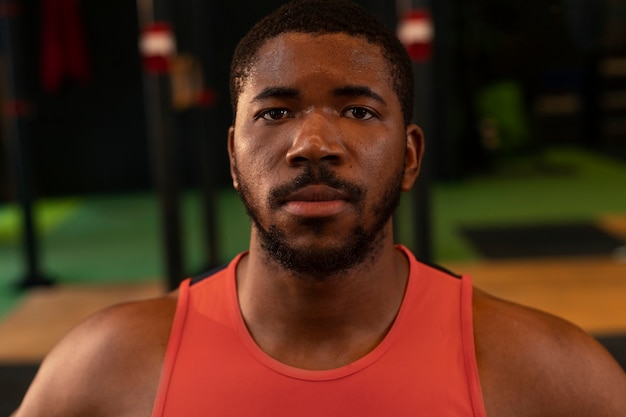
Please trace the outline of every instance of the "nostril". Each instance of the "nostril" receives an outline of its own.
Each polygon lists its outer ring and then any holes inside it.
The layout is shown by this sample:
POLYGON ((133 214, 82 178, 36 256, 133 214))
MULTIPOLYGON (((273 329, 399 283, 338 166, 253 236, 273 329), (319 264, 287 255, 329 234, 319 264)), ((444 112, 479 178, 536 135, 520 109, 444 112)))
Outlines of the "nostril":
POLYGON ((327 162, 335 163, 339 162, 341 158, 338 155, 334 154, 328 154, 319 159, 327 162))
POLYGON ((297 166, 309 163, 325 163, 336 164, 340 163, 341 159, 339 155, 332 154, 328 154, 317 158, 310 158, 304 155, 294 155, 287 158, 289 165, 293 166, 297 166))
POLYGON ((291 158, 289 158, 289 161, 291 165, 299 165, 307 162, 308 160, 309 159, 303 156, 295 156, 291 158))

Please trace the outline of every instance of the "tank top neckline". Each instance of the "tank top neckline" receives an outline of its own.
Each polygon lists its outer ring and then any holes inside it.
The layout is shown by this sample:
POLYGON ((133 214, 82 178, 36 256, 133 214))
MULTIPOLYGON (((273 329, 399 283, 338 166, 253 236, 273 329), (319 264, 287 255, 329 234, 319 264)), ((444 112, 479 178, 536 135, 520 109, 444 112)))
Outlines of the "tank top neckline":
POLYGON ((374 349, 362 357, 351 363, 340 367, 326 370, 312 370, 294 367, 283 363, 275 359, 266 353, 258 346, 249 332, 241 314, 236 285, 236 266, 247 252, 243 252, 233 259, 229 267, 228 286, 227 296, 229 297, 230 315, 237 333, 246 349, 253 358, 264 366, 275 372, 291 378, 310 381, 328 381, 343 378, 362 370, 379 360, 388 350, 390 349, 407 319, 408 304, 405 300, 416 291, 417 281, 415 275, 417 264, 411 253, 402 245, 396 245, 396 249, 400 251, 407 259, 409 263, 409 268, 407 284, 403 300, 395 320, 386 336, 374 349))

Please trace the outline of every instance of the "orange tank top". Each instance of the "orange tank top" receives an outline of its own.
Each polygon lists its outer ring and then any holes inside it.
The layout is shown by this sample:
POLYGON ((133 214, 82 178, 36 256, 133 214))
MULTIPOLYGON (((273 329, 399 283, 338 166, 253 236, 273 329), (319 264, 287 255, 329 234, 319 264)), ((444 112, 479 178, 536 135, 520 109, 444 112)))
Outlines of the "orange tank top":
POLYGON ((233 417, 265 416, 269 417, 390 416, 485 417, 474 348, 472 312, 472 287, 469 277, 459 278, 418 262, 406 248, 398 246, 410 261, 410 273, 404 300, 392 328, 381 343, 371 352, 357 361, 337 369, 318 371, 304 370, 287 366, 266 355, 255 343, 247 330, 238 306, 235 275, 236 266, 242 255, 237 256, 226 268, 209 277, 191 285, 189 279, 181 284, 179 298, 152 417, 228 416, 233 417))

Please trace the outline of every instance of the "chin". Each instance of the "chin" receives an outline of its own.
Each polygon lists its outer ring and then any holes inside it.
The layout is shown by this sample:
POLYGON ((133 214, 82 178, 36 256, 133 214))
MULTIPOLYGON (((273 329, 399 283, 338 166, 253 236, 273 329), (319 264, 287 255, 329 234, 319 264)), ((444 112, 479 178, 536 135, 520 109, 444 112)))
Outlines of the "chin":
POLYGON ((328 279, 342 274, 363 264, 373 258, 373 252, 380 247, 385 235, 384 231, 374 236, 367 233, 362 229, 356 229, 346 238, 333 244, 323 237, 319 238, 318 245, 314 241, 309 243, 303 242, 299 243, 288 240, 283 232, 274 227, 270 227, 269 231, 259 230, 262 246, 271 260, 278 263, 284 268, 292 272, 297 276, 305 276, 317 279, 328 279))

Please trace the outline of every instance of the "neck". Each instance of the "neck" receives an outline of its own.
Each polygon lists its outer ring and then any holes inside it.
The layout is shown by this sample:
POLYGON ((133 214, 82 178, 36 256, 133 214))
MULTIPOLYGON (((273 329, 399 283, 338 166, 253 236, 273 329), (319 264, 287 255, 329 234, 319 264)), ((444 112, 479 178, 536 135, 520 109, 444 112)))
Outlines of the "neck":
POLYGON ((281 362, 298 367, 312 369, 326 369, 345 365, 368 353, 384 338, 396 316, 402 301, 408 275, 408 260, 394 248, 390 230, 388 236, 367 261, 328 279, 316 277, 303 277, 283 268, 275 262, 268 262, 263 255, 262 247, 252 240, 249 254, 241 261, 237 271, 238 296, 243 317, 251 334, 261 349, 281 362))

